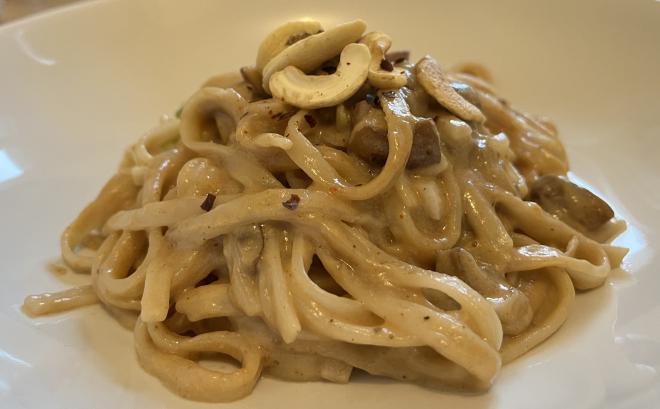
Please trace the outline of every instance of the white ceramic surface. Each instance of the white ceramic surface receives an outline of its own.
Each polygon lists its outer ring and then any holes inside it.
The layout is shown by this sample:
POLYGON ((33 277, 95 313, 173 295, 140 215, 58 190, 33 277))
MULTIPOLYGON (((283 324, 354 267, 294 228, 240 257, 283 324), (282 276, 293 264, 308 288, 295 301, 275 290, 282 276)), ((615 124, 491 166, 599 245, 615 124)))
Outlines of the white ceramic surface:
POLYGON ((371 27, 391 33, 397 48, 411 49, 416 57, 428 52, 447 65, 466 60, 485 62, 492 70, 501 93, 523 109, 548 115, 557 121, 570 155, 574 173, 606 196, 631 228, 617 243, 633 248, 625 263, 626 272, 616 272, 604 287, 578 296, 575 309, 562 329, 546 343, 504 369, 490 394, 464 396, 363 376, 346 386, 323 383, 295 384, 264 378, 251 396, 232 405, 238 408, 428 408, 660 408, 660 127, 660 3, 654 0, 514 1, 359 1, 353 0, 268 2, 127 0, 84 3, 0 27, 0 408, 110 408, 211 407, 177 398, 139 368, 134 355, 131 336, 96 306, 71 313, 33 320, 23 316, 19 308, 25 294, 63 288, 81 278, 48 274, 44 264, 58 257, 58 237, 61 230, 94 195, 118 163, 123 148, 157 121, 161 113, 172 113, 206 76, 253 62, 258 42, 270 29, 285 20, 313 15, 328 26, 354 17, 366 18, 371 27))

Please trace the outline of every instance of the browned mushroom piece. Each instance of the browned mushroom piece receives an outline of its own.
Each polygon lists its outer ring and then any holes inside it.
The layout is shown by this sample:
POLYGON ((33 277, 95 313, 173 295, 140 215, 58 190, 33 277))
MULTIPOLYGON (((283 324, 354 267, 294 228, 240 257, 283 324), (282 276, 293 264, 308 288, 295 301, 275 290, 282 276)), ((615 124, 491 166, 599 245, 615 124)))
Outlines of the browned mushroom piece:
POLYGON ((417 80, 428 94, 429 94, 442 106, 458 117, 466 121, 472 121, 480 123, 485 122, 486 118, 479 108, 465 99, 460 93, 451 86, 451 80, 447 74, 436 60, 427 55, 423 58, 415 65, 414 70, 417 80))
POLYGON ((478 108, 482 107, 481 106, 479 97, 479 93, 470 85, 464 82, 456 81, 449 84, 454 90, 466 100, 478 108))
POLYGON ((492 306, 500 319, 504 335, 517 335, 524 331, 532 321, 533 313, 531 303, 525 294, 517 288, 509 283, 504 276, 491 270, 485 265, 480 265, 468 251, 460 247, 438 252, 436 271, 457 276, 471 287, 483 295, 492 306))
MULTIPOLYGON (((387 135, 387 124, 382 111, 366 101, 362 101, 355 105, 353 116, 353 127, 347 150, 374 166, 382 166, 386 162, 389 150, 387 135)), ((408 170, 431 165, 439 162, 441 158, 440 141, 440 136, 433 120, 425 118, 417 121, 414 126, 413 141, 410 156, 406 165, 408 170)))
POLYGON ((589 190, 579 186, 561 177, 552 175, 546 175, 537 179, 532 185, 530 191, 530 198, 541 206, 547 212, 554 215, 566 223, 580 230, 594 230, 603 225, 613 217, 614 213, 609 205, 589 190))
POLYGON ((383 111, 374 107, 365 100, 360 102, 355 105, 352 117, 353 119, 353 126, 348 145, 348 151, 354 154, 368 163, 375 166, 382 166, 386 162, 389 149, 387 137, 387 125, 383 111))
POLYGON ((440 136, 434 121, 428 118, 424 118, 415 123, 413 135, 413 142, 410 156, 406 165, 407 169, 413 169, 432 165, 440 162, 441 158, 440 143, 440 136))

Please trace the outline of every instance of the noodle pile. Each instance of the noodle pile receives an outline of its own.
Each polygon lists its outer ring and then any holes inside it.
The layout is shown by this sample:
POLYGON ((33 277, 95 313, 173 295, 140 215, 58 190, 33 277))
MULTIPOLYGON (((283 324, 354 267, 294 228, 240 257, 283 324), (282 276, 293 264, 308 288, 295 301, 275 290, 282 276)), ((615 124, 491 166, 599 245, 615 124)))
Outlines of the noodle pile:
POLYGON ((62 258, 71 269, 91 275, 91 285, 56 293, 28 297, 23 308, 34 316, 99 302, 133 331, 140 365, 181 396, 200 401, 229 401, 249 395, 263 371, 285 379, 348 382, 353 368, 407 382, 477 391, 488 389, 502 366, 551 336, 567 318, 576 292, 600 286, 627 251, 607 243, 625 227, 599 198, 567 180, 567 157, 553 125, 547 120, 520 113, 496 95, 482 68, 472 65, 448 72, 429 56, 410 64, 406 53, 388 53, 392 40, 381 32, 364 33, 366 25, 358 20, 325 31, 314 21, 290 22, 272 32, 261 45, 256 65, 209 79, 184 105, 179 117, 167 118, 127 150, 117 172, 61 236, 62 258), (229 356, 241 363, 233 371, 221 371, 199 363, 212 354, 229 356))

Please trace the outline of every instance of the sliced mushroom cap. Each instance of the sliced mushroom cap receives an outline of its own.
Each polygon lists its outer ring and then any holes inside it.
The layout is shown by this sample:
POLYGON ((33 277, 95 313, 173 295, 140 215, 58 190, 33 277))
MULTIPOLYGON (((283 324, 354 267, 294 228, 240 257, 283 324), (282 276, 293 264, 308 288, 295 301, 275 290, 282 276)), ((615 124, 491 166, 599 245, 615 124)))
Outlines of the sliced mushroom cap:
POLYGON ((449 84, 457 93, 467 101, 479 109, 480 107, 479 93, 470 85, 464 82, 454 81, 449 84))
POLYGON ((580 230, 594 230, 601 226, 614 217, 614 212, 608 204, 590 191, 571 182, 561 177, 552 175, 546 175, 537 179, 532 185, 530 191, 530 198, 541 206, 547 212, 554 215, 566 223, 580 230))
POLYGON ((440 136, 436 126, 433 120, 428 118, 424 118, 416 122, 414 127, 413 142, 411 152, 406 167, 409 169, 424 167, 439 163, 441 159, 440 140, 440 136))
MULTIPOLYGON (((354 123, 348 147, 349 152, 354 154, 374 166, 381 166, 386 162, 388 154, 387 127, 383 111, 374 107, 365 101, 360 101, 353 110, 354 123)), ((434 122, 430 119, 426 118, 416 121, 413 130, 413 141, 410 155, 406 165, 407 169, 413 169, 432 165, 440 162, 441 157, 440 144, 440 137, 434 122)))
POLYGON ((485 297, 492 306, 500 319, 504 335, 517 335, 524 331, 530 324, 533 318, 533 310, 529 299, 523 292, 509 283, 505 278, 490 270, 484 265, 479 265, 471 254, 463 248, 457 247, 449 250, 439 251, 437 259, 436 270, 442 272, 454 275, 458 277, 485 297))
POLYGON ((270 88, 273 96, 281 99, 294 106, 305 109, 314 109, 334 106, 342 103, 351 97, 362 85, 367 78, 370 55, 367 47, 362 44, 348 44, 341 53, 340 62, 336 72, 330 75, 307 75, 301 70, 294 66, 289 66, 273 75, 270 80, 270 88))
POLYGON ((407 78, 404 71, 398 68, 394 68, 390 61, 385 59, 385 55, 391 46, 391 38, 387 35, 381 32, 370 32, 359 41, 367 46, 371 54, 371 61, 369 68, 368 81, 375 87, 381 89, 393 89, 402 87, 406 84, 407 78))
POLYGON ((310 20, 306 21, 298 21, 288 22, 271 32, 262 42, 258 50, 256 62, 256 68, 260 73, 270 60, 289 46, 311 35, 316 34, 322 31, 322 25, 317 21, 310 20))
POLYGON ((361 36, 366 28, 366 23, 361 20, 356 20, 335 27, 324 32, 312 35, 301 40, 289 46, 274 57, 266 64, 262 71, 263 79, 263 87, 266 92, 270 92, 270 79, 273 74, 289 66, 294 66, 305 73, 309 73, 320 67, 323 63, 340 54, 346 46, 358 40, 361 36))
POLYGON ((372 106, 366 101, 362 101, 355 105, 353 116, 353 127, 348 146, 348 151, 374 166, 382 166, 386 162, 388 154, 387 125, 383 111, 372 106))
POLYGON ((428 93, 432 96, 445 108, 463 120, 474 121, 481 123, 485 121, 485 117, 479 109, 468 101, 451 86, 451 83, 436 60, 429 56, 426 56, 417 63, 415 67, 415 73, 419 82, 428 93))

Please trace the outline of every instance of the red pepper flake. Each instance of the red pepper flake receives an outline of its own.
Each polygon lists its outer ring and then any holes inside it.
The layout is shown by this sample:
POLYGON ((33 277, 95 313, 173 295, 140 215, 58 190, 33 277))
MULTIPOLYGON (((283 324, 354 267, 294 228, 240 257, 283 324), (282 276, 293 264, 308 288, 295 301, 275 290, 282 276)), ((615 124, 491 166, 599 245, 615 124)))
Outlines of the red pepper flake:
POLYGON ((287 40, 286 45, 291 45, 311 35, 310 33, 304 32, 303 33, 295 34, 290 36, 287 40))
POLYGON ((208 212, 212 209, 215 201, 216 197, 214 194, 208 193, 206 197, 200 206, 200 208, 208 212))
POLYGON ((307 114, 308 115, 304 115, 304 118, 308 124, 311 128, 315 127, 317 124, 317 122, 315 118, 311 115, 307 114))
POLYGON ((395 69, 394 68, 392 64, 389 60, 383 58, 380 64, 380 68, 386 71, 391 72, 395 69))
POLYGON ((300 201, 300 197, 296 194, 292 194, 288 200, 284 202, 282 202, 282 205, 289 210, 293 210, 297 209, 298 206, 300 201))

